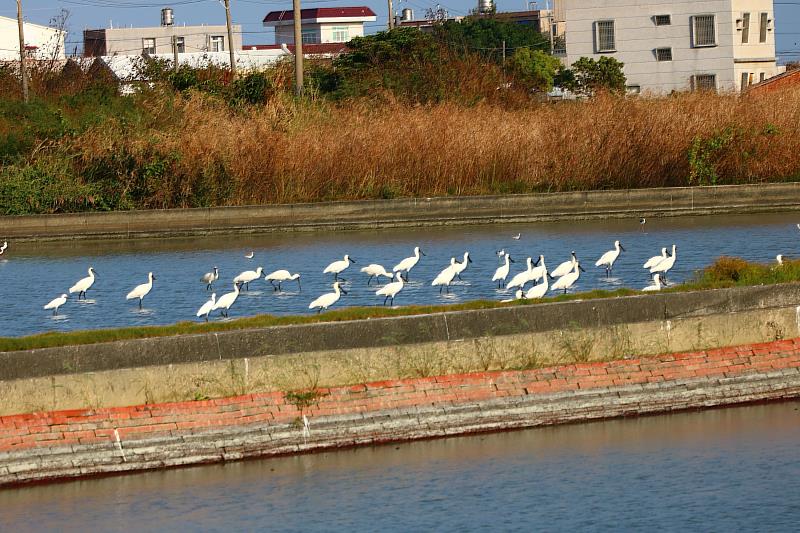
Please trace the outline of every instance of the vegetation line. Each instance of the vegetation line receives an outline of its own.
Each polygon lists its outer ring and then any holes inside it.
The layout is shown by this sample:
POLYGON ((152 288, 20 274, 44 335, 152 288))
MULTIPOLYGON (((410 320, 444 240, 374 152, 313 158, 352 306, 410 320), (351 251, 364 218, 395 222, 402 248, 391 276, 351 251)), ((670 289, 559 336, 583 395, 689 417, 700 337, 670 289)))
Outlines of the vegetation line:
MULTIPOLYGON (((53 332, 24 337, 0 337, 0 352, 12 351, 158 337, 260 328, 278 326, 420 315, 454 311, 489 309, 518 305, 536 305, 541 303, 608 298, 641 295, 639 291, 624 288, 612 291, 598 290, 588 292, 555 296, 535 301, 518 300, 510 303, 483 300, 445 306, 412 306, 396 308, 372 307, 356 307, 337 310, 316 315, 298 316, 284 316, 262 315, 223 322, 202 323, 182 322, 172 325, 106 329, 66 332, 53 332)), ((783 265, 768 265, 749 262, 739 258, 721 257, 703 271, 698 272, 691 281, 664 290, 663 292, 682 292, 746 286, 800 282, 800 260, 784 260, 783 265)))

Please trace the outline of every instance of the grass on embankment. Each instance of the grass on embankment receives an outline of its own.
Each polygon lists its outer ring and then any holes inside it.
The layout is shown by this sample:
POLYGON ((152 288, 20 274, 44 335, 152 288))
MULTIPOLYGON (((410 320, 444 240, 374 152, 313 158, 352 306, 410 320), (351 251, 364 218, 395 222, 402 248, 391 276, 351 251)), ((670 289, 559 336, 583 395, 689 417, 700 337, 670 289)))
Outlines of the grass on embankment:
MULTIPOLYGON (((68 332, 53 332, 18 338, 10 337, 0 338, 0 352, 88 344, 135 339, 291 325, 430 314, 452 311, 491 309, 515 305, 534 305, 553 302, 596 299, 638 295, 643 293, 632 289, 624 288, 613 291, 598 290, 587 292, 555 296, 535 301, 520 300, 508 303, 482 300, 447 306, 412 306, 396 308, 376 307, 356 307, 303 316, 285 316, 261 315, 233 320, 228 322, 213 322, 205 323, 181 322, 173 325, 91 330, 68 332)), ((796 282, 800 281, 800 261, 784 260, 783 266, 752 263, 739 258, 721 257, 708 267, 698 273, 691 281, 665 289, 664 292, 677 292, 796 282)))

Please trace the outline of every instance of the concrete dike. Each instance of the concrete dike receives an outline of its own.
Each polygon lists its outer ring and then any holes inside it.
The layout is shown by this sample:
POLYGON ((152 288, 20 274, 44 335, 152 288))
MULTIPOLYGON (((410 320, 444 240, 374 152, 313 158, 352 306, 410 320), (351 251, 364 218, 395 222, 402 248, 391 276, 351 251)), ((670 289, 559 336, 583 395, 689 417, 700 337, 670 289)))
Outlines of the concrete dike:
POLYGON ((799 397, 800 389, 800 283, 530 305, 384 319, 302 325, 2 353, 0 363, 0 485, 319 450, 330 448, 480 432, 799 397))
POLYGON ((313 231, 466 224, 535 222, 540 220, 626 218, 644 216, 651 217, 735 213, 777 212, 800 209, 800 183, 769 184, 593 191, 469 197, 444 197, 257 206, 110 212, 99 212, 0 217, 4 238, 18 241, 118 237, 168 236, 281 231, 313 231))

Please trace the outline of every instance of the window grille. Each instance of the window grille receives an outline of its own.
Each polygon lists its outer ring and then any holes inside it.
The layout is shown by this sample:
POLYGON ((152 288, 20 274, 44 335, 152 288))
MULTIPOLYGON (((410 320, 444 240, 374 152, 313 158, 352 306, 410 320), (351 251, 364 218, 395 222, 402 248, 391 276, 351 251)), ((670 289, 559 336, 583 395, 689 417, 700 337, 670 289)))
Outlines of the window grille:
POLYGON ((664 48, 656 48, 655 50, 656 60, 660 62, 665 61, 673 61, 672 51, 672 47, 666 47, 664 48))
POLYGON ((693 17, 693 34, 694 40, 693 45, 696 47, 716 46, 715 23, 715 15, 698 15, 693 17))
POLYGON ((605 20, 596 22, 596 30, 597 52, 600 53, 616 51, 615 42, 615 22, 612 20, 605 20))
POLYGON ((741 43, 748 43, 749 41, 750 14, 751 13, 743 13, 742 18, 742 36, 741 43))
POLYGON ((671 15, 667 14, 663 15, 655 15, 654 18, 654 22, 656 26, 672 25, 671 24, 671 15))

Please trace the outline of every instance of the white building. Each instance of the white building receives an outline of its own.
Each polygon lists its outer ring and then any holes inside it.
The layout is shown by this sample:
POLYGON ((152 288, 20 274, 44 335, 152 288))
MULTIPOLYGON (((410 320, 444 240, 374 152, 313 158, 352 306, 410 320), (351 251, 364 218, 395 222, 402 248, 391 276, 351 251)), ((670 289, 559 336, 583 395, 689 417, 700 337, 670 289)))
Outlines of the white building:
POLYGON ((623 62, 629 91, 634 92, 668 93, 674 90, 711 89, 722 91, 736 91, 775 75, 783 70, 776 65, 773 1, 769 0, 705 0, 695 1, 663 0, 556 0, 556 10, 565 18, 566 44, 566 62, 570 65, 582 57, 598 58, 609 56, 623 62))
MULTIPOLYGON (((24 22, 23 27, 27 57, 40 60, 65 59, 64 43, 65 39, 65 32, 50 27, 24 22)), ((17 19, 0 16, 0 61, 8 61, 19 60, 19 36, 17 19)))
MULTIPOLYGON (((301 9, 302 44, 331 43, 345 43, 356 37, 364 36, 364 23, 376 21, 376 15, 369 7, 363 6, 355 7, 330 7, 301 9)), ((275 43, 280 44, 294 44, 293 21, 293 10, 274 11, 267 14, 263 21, 264 27, 275 27, 275 43)))

